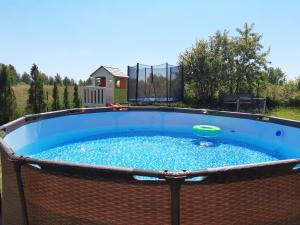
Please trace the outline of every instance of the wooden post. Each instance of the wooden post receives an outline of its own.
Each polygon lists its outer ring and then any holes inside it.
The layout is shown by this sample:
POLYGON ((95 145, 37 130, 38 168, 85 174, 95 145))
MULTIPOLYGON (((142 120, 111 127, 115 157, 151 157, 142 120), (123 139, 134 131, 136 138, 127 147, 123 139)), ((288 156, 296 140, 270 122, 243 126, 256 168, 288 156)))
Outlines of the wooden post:
POLYGON ((266 99, 264 99, 263 106, 263 114, 265 114, 266 110, 266 99))
POLYGON ((240 104, 240 100, 238 96, 237 102, 237 106, 236 111, 239 112, 240 104))

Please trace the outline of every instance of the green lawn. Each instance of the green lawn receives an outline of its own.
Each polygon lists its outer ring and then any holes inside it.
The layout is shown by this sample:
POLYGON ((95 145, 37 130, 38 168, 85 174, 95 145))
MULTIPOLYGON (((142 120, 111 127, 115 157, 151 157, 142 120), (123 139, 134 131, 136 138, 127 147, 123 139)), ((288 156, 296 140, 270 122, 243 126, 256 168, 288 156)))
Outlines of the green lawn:
POLYGON ((122 104, 127 103, 127 89, 122 89, 116 88, 115 91, 115 101, 116 103, 120 103, 122 104))
POLYGON ((276 108, 270 111, 268 114, 269 115, 277 117, 280 117, 289 119, 298 120, 300 121, 300 108, 286 107, 278 107, 280 108, 276 108))

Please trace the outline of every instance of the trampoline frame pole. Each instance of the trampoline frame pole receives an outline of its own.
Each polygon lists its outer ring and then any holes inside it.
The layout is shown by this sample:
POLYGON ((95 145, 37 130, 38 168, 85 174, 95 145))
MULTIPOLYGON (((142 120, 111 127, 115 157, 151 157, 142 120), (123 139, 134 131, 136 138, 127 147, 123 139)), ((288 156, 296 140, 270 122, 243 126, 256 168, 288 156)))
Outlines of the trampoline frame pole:
POLYGON ((137 63, 136 79, 136 102, 138 99, 138 89, 139 75, 139 63, 137 63))
POLYGON ((146 77, 147 69, 145 66, 145 75, 144 88, 145 89, 144 92, 145 98, 147 98, 147 87, 146 89, 147 85, 146 87, 147 82, 146 84, 146 77))
POLYGON ((169 99, 168 86, 168 63, 166 63, 166 95, 167 99, 166 97, 168 103, 169 99))

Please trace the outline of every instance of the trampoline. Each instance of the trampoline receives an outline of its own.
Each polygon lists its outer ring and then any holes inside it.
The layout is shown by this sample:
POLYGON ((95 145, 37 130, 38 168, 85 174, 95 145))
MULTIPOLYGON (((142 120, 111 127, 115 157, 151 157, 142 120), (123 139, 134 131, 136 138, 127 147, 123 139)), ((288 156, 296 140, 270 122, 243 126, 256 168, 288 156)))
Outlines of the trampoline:
POLYGON ((174 102, 183 100, 183 74, 181 66, 174 66, 167 64, 169 63, 153 66, 145 65, 137 63, 137 65, 132 67, 128 65, 128 102, 174 102))

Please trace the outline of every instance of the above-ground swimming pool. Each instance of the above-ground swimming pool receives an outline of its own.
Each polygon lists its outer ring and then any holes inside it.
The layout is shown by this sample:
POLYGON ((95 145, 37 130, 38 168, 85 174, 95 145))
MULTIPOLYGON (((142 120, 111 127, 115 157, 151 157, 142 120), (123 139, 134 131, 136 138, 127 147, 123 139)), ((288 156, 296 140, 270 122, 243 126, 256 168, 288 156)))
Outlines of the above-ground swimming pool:
POLYGON ((115 111, 111 108, 69 110, 24 117, 3 127, 7 135, 1 143, 3 176, 3 224, 167 224, 300 224, 300 176, 299 172, 300 144, 300 126, 299 122, 255 115, 204 110, 154 107, 129 107, 121 111, 115 111), (221 132, 212 137, 203 137, 194 133, 192 127, 203 124, 221 127, 221 132), (17 216, 10 214, 13 207, 17 216))
POLYGON ((177 171, 184 170, 196 170, 265 162, 293 158, 300 158, 299 146, 292 143, 285 143, 285 132, 290 132, 281 126, 257 122, 257 127, 249 126, 249 122, 256 123, 248 120, 247 130, 241 130, 241 123, 229 123, 235 119, 214 116, 168 112, 140 112, 134 111, 124 113, 125 112, 105 112, 92 115, 88 114, 71 116, 40 121, 9 134, 5 139, 19 155, 41 159, 79 163, 140 169, 177 171), (193 133, 192 128, 194 124, 212 124, 220 126, 223 131, 216 137, 202 137, 193 133))

